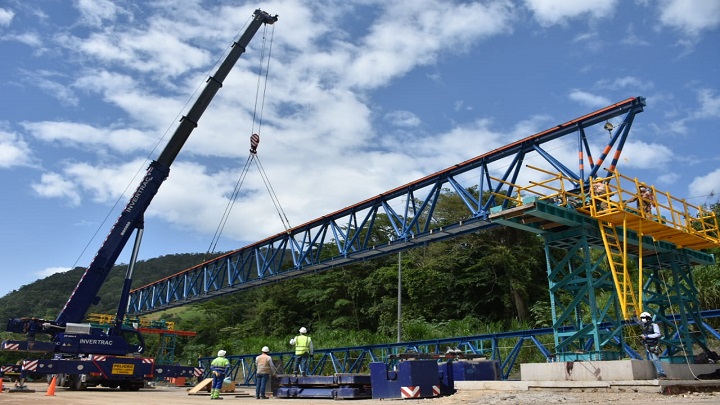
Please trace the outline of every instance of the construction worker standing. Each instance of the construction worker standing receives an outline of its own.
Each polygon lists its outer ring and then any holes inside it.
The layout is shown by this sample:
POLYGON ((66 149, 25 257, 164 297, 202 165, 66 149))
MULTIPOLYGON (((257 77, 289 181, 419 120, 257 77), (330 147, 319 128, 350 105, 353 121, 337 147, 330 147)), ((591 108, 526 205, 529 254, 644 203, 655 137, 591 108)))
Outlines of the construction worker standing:
POLYGON ((270 375, 276 373, 276 368, 271 357, 269 355, 269 350, 268 346, 265 346, 261 349, 262 353, 256 357, 256 390, 255 399, 265 399, 269 398, 265 394, 267 382, 270 377, 270 375))
POLYGON ((211 363, 212 385, 210 399, 223 399, 220 395, 221 390, 225 376, 228 373, 230 364, 229 360, 225 358, 226 352, 225 350, 219 350, 215 359, 211 363))
POLYGON ((665 372, 658 355, 661 351, 659 345, 662 335, 659 327, 656 323, 652 321, 652 315, 647 312, 643 312, 640 317, 642 323, 643 329, 640 336, 642 340, 646 350, 647 359, 651 361, 655 367, 658 379, 667 379, 665 372))
POLYGON ((307 375, 309 364, 309 357, 314 354, 313 343, 311 337, 307 336, 307 330, 304 326, 299 329, 299 335, 290 340, 289 344, 295 346, 296 367, 295 372, 297 375, 297 368, 299 368, 301 375, 307 375))

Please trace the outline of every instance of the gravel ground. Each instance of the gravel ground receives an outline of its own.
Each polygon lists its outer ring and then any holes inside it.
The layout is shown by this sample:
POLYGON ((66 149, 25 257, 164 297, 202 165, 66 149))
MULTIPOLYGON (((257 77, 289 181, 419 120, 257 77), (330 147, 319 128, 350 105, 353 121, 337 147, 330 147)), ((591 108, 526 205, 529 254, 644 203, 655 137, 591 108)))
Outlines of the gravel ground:
MULTIPOLYGON (((506 391, 463 390, 449 396, 426 399, 398 400, 361 399, 355 400, 342 400, 358 405, 379 405, 391 402, 407 404, 441 405, 500 404, 530 404, 534 405, 559 404, 603 404, 610 403, 640 405, 675 404, 720 404, 720 392, 680 392, 673 395, 665 395, 657 393, 622 392, 603 392, 555 391, 543 390, 510 392, 506 391)), ((0 404, 43 404, 76 405, 92 404, 113 405, 176 405, 208 403, 209 395, 188 395, 186 387, 160 387, 132 392, 126 392, 101 388, 91 388, 86 391, 70 391, 64 388, 57 389, 54 396, 47 396, 47 383, 31 383, 27 385, 35 393, 8 393, 6 384, 6 390, 0 394, 0 404)), ((335 401, 328 399, 272 399, 259 401, 267 405, 283 403, 285 405, 327 405, 335 401)), ((223 403, 257 403, 252 390, 238 388, 236 392, 223 394, 223 403)))

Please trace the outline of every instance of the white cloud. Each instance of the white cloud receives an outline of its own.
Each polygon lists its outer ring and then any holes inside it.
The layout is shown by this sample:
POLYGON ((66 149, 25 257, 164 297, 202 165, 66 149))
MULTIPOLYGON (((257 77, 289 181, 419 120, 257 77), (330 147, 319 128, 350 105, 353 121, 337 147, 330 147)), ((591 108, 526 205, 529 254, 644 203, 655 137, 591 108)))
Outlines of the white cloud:
POLYGON ((525 0, 525 6, 530 9, 539 23, 544 26, 549 26, 559 24, 563 24, 572 19, 588 16, 595 19, 604 18, 611 16, 617 4, 617 0, 577 0, 569 1, 547 0, 525 0))
POLYGON ((698 107, 689 112, 683 117, 670 122, 669 122, 667 130, 680 135, 685 135, 690 131, 689 124, 695 121, 705 119, 720 118, 720 96, 716 96, 713 90, 709 89, 700 89, 697 93, 697 97, 698 107))
POLYGON ((603 107, 611 104, 611 101, 606 97, 601 96, 580 90, 576 89, 573 89, 568 96, 571 100, 581 103, 589 107, 594 108, 603 107))
POLYGON ((672 172, 668 172, 666 173, 661 175, 657 177, 657 181, 662 184, 669 185, 675 184, 681 177, 678 173, 672 172))
POLYGON ((0 130, 0 167, 5 169, 18 166, 29 166, 31 163, 32 152, 28 144, 20 137, 16 134, 0 130))
POLYGON ((80 20, 83 24, 98 27, 102 25, 105 20, 114 21, 118 12, 121 11, 116 5, 115 3, 109 0, 76 0, 76 6, 81 15, 80 20))
POLYGON ((15 14, 12 10, 4 9, 5 8, 0 8, 0 27, 6 27, 10 25, 12 21, 15 14))
POLYGON ((702 118, 720 118, 720 96, 716 96, 712 90, 708 89, 701 89, 698 93, 698 100, 701 107, 694 113, 694 117, 699 119, 702 118))
POLYGON ((658 143, 650 143, 634 141, 628 141, 624 146, 621 159, 623 167, 645 169, 656 169, 671 164, 675 155, 672 150, 666 146, 658 143))
POLYGON ((65 122, 43 121, 41 122, 28 122, 22 123, 23 128, 38 139, 46 142, 57 143, 67 146, 77 147, 86 149, 90 148, 100 153, 102 149, 109 149, 126 153, 138 150, 149 150, 154 141, 145 133, 137 129, 129 128, 103 128, 81 123, 65 122))
POLYGON ((601 80, 596 83, 596 87, 609 90, 623 90, 628 89, 646 91, 652 89, 655 85, 650 81, 644 81, 640 78, 633 76, 623 76, 625 77, 620 77, 610 80, 601 80))
POLYGON ((41 176, 40 183, 31 184, 32 189, 39 195, 43 197, 54 198, 59 198, 68 201, 69 204, 73 206, 78 206, 81 201, 81 197, 76 187, 75 183, 66 179, 60 174, 50 172, 52 173, 45 173, 41 176))
POLYGON ((401 111, 397 110, 389 113, 385 115, 384 119, 392 125, 399 127, 416 127, 422 123, 418 116, 408 111, 401 111))
POLYGON ((39 35, 35 33, 27 32, 28 33, 16 34, 11 34, 4 37, 4 39, 9 40, 13 40, 24 44, 33 47, 39 48, 42 44, 42 40, 39 35))
POLYGON ((58 82, 42 77, 38 75, 34 80, 34 84, 48 94, 52 96, 64 104, 72 106, 77 106, 79 101, 78 97, 73 92, 69 87, 58 82))
POLYGON ((714 203, 717 199, 720 192, 720 168, 719 168, 702 176, 696 177, 688 186, 688 195, 692 197, 708 197, 709 199, 708 203, 714 203), (709 197, 716 197, 713 199, 709 197))
POLYGON ((662 24, 679 30, 688 35, 695 36, 704 30, 716 29, 720 24, 720 0, 660 0, 661 11, 660 20, 662 24))
POLYGON ((352 51, 355 58, 350 60, 350 66, 340 66, 339 75, 348 87, 373 88, 383 85, 392 79, 402 75, 416 67, 433 63, 440 51, 464 52, 464 44, 476 43, 480 39, 511 31, 514 9, 510 3, 503 1, 496 1, 486 4, 476 3, 456 5, 451 12, 463 18, 454 19, 452 24, 438 24, 444 17, 446 9, 437 6, 429 7, 423 2, 398 3, 382 14, 385 16, 369 29, 369 34, 359 42, 352 51), (447 43, 454 43, 454 50, 447 47, 447 43), (396 18, 402 14, 402 19, 396 18))
POLYGON ((44 269, 40 271, 35 272, 34 275, 41 279, 44 278, 48 277, 54 274, 67 272, 68 271, 72 269, 65 267, 50 267, 44 269))

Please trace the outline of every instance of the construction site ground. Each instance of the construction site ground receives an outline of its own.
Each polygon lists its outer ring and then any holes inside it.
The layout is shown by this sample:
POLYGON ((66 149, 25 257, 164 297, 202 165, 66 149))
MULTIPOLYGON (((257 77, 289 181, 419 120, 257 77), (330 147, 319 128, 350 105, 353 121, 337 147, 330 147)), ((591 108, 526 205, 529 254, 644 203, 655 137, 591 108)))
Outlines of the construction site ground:
MULTIPOLYGON (((710 385, 704 386, 678 381, 649 381, 645 384, 637 386, 629 385, 621 390, 611 389, 589 385, 585 387, 578 385, 574 387, 548 387, 513 390, 461 389, 452 395, 425 399, 346 399, 340 401, 350 401, 359 405, 375 405, 386 404, 391 401, 416 404, 421 402, 426 405, 511 404, 530 404, 534 405, 557 404, 602 404, 611 403, 641 405, 674 404, 720 404, 720 388, 710 385)), ((139 405, 171 404, 176 405, 205 403, 210 400, 209 394, 188 395, 189 387, 161 386, 130 392, 104 388, 90 388, 85 391, 71 391, 65 388, 58 388, 52 396, 48 395, 48 384, 42 382, 28 383, 29 390, 35 392, 12 393, 7 390, 13 386, 6 383, 5 390, 0 395, 0 404, 38 404, 77 405, 88 404, 139 405)), ((253 387, 238 387, 235 392, 222 394, 223 404, 234 403, 254 403, 259 402, 270 405, 282 403, 288 405, 311 405, 332 403, 333 399, 273 398, 266 400, 255 400, 253 387)))

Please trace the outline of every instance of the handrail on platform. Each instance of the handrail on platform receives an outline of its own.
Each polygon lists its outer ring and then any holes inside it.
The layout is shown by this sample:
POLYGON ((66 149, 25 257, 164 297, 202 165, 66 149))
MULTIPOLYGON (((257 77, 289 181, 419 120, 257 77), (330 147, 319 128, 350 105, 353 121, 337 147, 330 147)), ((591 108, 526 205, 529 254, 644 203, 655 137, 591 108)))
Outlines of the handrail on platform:
POLYGON ((597 219, 617 225, 623 222, 627 215, 633 216, 632 220, 624 222, 625 226, 641 234, 652 236, 656 240, 664 240, 675 244, 680 248, 686 247, 700 249, 720 246, 720 228, 715 212, 707 207, 693 205, 684 200, 673 196, 668 192, 660 191, 654 186, 623 175, 616 171, 608 171, 610 176, 591 179, 590 184, 580 183, 575 179, 540 168, 528 165, 526 166, 549 176, 547 179, 529 182, 527 186, 513 185, 516 192, 513 196, 496 194, 501 200, 510 200, 515 205, 519 206, 526 203, 522 200, 529 196, 534 196, 541 200, 549 201, 560 206, 573 208, 597 219))

